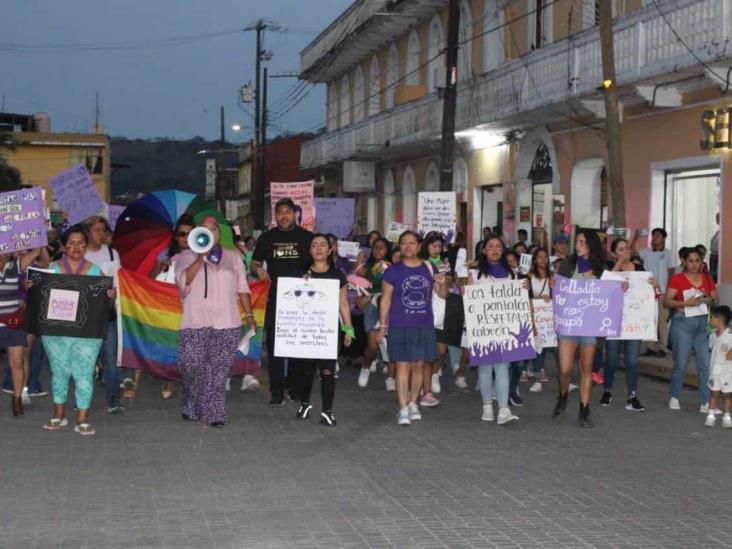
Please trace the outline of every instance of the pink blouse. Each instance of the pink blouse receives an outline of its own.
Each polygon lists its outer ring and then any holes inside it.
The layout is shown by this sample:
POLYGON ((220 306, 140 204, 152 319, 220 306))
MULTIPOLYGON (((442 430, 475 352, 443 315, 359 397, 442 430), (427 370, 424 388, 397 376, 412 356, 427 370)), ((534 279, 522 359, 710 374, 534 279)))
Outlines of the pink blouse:
POLYGON ((177 256, 175 266, 176 282, 180 292, 183 305, 183 312, 180 329, 214 328, 218 330, 241 327, 238 293, 250 293, 243 261, 238 252, 224 249, 220 263, 216 265, 205 260, 190 285, 186 285, 186 269, 196 260, 197 254, 186 249, 177 256))

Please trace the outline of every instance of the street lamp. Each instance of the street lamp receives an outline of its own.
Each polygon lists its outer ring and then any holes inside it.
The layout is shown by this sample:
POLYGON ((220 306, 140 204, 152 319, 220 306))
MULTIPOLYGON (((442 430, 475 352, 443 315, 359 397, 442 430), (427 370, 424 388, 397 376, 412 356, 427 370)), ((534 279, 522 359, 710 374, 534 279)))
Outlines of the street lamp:
POLYGON ((242 126, 238 123, 234 123, 231 128, 234 132, 238 132, 242 130, 242 126))

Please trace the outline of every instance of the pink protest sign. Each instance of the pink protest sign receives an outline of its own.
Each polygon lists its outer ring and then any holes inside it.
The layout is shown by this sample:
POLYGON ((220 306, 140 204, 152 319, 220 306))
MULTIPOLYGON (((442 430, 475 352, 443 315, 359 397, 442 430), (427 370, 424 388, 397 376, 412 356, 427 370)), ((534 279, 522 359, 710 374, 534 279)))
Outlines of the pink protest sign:
POLYGON ((276 217, 275 212, 276 203, 283 198, 289 198, 294 202, 296 211, 296 221, 298 225, 308 230, 313 231, 315 222, 314 217, 314 181, 310 181, 290 183, 278 183, 274 182, 270 183, 272 225, 274 225, 276 217))

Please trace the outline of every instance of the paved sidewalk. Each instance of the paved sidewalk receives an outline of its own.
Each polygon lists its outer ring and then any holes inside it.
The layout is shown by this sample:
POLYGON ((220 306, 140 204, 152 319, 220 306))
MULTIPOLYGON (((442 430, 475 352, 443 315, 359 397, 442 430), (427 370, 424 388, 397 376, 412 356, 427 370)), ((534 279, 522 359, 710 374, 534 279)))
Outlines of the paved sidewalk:
POLYGON ((532 394, 522 385, 526 406, 517 410, 521 422, 506 428, 480 421, 480 396, 455 390, 450 377, 445 376, 441 406, 423 411, 424 420, 408 428, 396 426, 394 394, 384 392, 381 374, 374 374, 367 391, 356 388, 356 371, 341 372, 336 395, 337 428, 319 426, 316 415, 307 422, 296 422, 294 406, 269 409, 265 392, 231 392, 228 404, 230 424, 220 431, 180 421, 177 398, 163 402, 158 395, 160 382, 145 378, 137 398, 123 417, 104 414, 102 389, 97 389, 92 419, 99 435, 82 439, 71 430, 49 433, 40 429, 52 409, 48 397, 36 399, 23 420, 12 419, 7 395, 0 406, 0 489, 1 496, 0 547, 102 547, 480 547, 732 547, 730 499, 732 495, 732 431, 704 428, 693 391, 684 391, 682 412, 666 410, 667 384, 642 378, 641 394, 647 413, 626 412, 621 397, 609 408, 592 407, 597 429, 585 432, 576 426, 577 394, 572 394, 566 420, 556 424, 549 419, 556 389, 551 385, 541 394, 532 394))

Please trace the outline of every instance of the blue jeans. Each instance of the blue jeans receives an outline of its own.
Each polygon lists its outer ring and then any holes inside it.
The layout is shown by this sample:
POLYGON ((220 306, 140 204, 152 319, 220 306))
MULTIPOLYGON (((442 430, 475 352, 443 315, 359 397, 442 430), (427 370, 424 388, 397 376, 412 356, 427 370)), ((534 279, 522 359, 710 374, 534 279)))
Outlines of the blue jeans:
POLYGON ((36 393, 41 392, 42 388, 40 381, 40 373, 42 368, 43 358, 43 347, 40 336, 36 338, 30 352, 30 369, 28 383, 28 388, 30 393, 36 393))
POLYGON ((535 359, 533 359, 533 369, 534 373, 538 375, 541 371, 546 369, 545 364, 546 359, 547 355, 551 352, 554 356, 555 362, 558 366, 558 362, 557 347, 552 347, 550 348, 543 348, 541 352, 536 355, 535 359))
POLYGON ((528 360, 524 361, 510 362, 510 365, 509 394, 517 394, 518 390, 518 387, 522 373, 528 368, 528 360))
POLYGON ((483 404, 487 404, 491 403, 493 395, 493 372, 495 372, 495 385, 497 401, 500 409, 508 407, 509 387, 509 363, 497 363, 495 364, 478 366, 480 392, 482 397, 483 404))
POLYGON ((673 370, 671 379, 670 394, 671 398, 679 398, 692 349, 696 354, 698 381, 698 391, 700 403, 704 404, 708 403, 710 394, 708 383, 710 360, 710 354, 708 346, 707 327, 707 316, 702 316, 687 318, 682 313, 674 312, 669 338, 673 348, 673 370))
POLYGON ((607 360, 604 369, 604 387, 605 391, 612 391, 613 389, 615 374, 620 363, 620 355, 622 346, 625 359, 626 373, 626 384, 628 396, 637 394, 639 374, 639 357, 641 344, 641 340, 606 340, 607 352, 607 360))
POLYGON ((117 321, 115 320, 108 323, 107 334, 101 349, 100 354, 103 370, 103 384, 105 389, 107 402, 108 407, 115 407, 120 405, 120 376, 119 369, 117 365, 117 344, 118 340, 117 331, 117 321))

